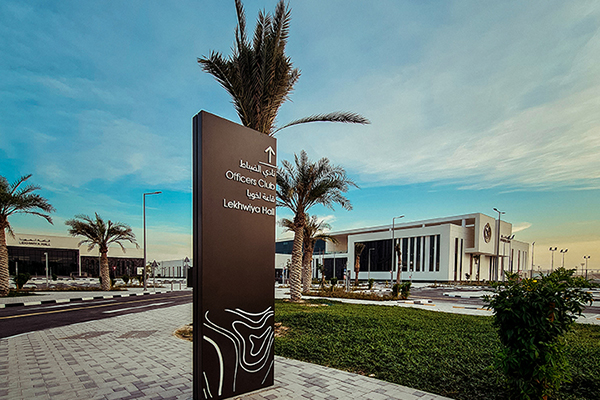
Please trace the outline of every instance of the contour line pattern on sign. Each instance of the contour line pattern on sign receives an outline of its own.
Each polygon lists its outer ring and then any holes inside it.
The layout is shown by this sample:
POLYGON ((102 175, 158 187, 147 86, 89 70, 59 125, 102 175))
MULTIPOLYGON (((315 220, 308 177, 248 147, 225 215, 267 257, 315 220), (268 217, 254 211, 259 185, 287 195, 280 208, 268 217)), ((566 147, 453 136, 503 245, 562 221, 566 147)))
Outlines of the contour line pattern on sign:
MULTIPOLYGON (((228 339, 233 343, 236 356, 235 360, 233 384, 233 390, 235 393, 238 367, 249 373, 257 373, 264 369, 268 361, 270 352, 274 338, 272 323, 268 323, 274 316, 273 308, 270 305, 267 309, 259 313, 251 313, 238 308, 234 310, 230 309, 224 310, 241 318, 231 322, 231 330, 226 329, 212 322, 208 316, 210 311, 206 311, 204 326, 222 335, 228 339), (257 335, 250 335, 247 339, 239 330, 240 325, 254 331, 263 331, 257 335), (249 361, 246 357, 254 357, 259 359, 254 362, 249 361)), ((224 378, 224 364, 222 356, 222 352, 218 344, 207 335, 203 335, 203 339, 209 343, 214 347, 219 359, 219 373, 218 394, 221 395, 224 378)), ((208 392, 204 391, 205 398, 213 398, 208 379, 204 373, 205 382, 208 392)), ((273 366, 272 361, 265 374, 264 381, 270 372, 273 366)))

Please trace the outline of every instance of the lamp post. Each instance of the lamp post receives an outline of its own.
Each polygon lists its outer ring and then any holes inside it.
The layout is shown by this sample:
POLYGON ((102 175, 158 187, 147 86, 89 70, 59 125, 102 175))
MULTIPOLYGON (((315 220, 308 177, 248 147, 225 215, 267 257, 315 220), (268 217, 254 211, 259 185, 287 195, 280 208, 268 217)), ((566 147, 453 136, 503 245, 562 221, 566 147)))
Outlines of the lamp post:
POLYGON ((49 262, 48 259, 48 253, 46 252, 44 252, 45 257, 46 281, 46 286, 47 290, 49 286, 48 267, 49 262))
POLYGON ((552 252, 552 259, 551 268, 551 272, 553 272, 554 258, 554 252, 557 251, 557 247, 550 247, 549 250, 550 251, 552 252))
POLYGON ((583 257, 585 260, 586 275, 585 277, 587 280, 588 276, 588 261, 590 257, 590 255, 584 255, 583 257))
POLYGON ((531 274, 530 278, 533 279, 534 267, 534 257, 535 241, 532 244, 532 252, 531 257, 532 255, 531 264, 531 274))
MULTIPOLYGON (((402 216, 394 217, 392 220, 392 263, 390 271, 391 271, 391 276, 390 285, 392 285, 393 277, 393 273, 396 266, 395 257, 395 219, 399 219, 404 217, 404 215, 400 215, 402 216)), ((401 274, 401 270, 397 273, 401 274)))
POLYGON ((368 266, 368 280, 370 280, 371 261, 371 251, 375 250, 373 249, 375 248, 371 248, 369 249, 368 266))
POLYGON ((500 234, 501 215, 505 214, 506 213, 495 208, 493 208, 494 211, 498 213, 498 224, 497 228, 496 249, 496 256, 495 269, 493 274, 496 281, 498 281, 499 259, 500 236, 500 234))
POLYGON ((568 250, 569 249, 562 249, 561 248, 560 253, 562 253, 562 266, 564 269, 564 261, 565 255, 568 250))
POLYGON ((163 192, 157 191, 155 192, 143 193, 143 230, 144 252, 144 265, 143 263, 144 269, 144 291, 147 291, 147 279, 146 262, 147 264, 146 255, 147 257, 146 248, 146 212, 145 210, 146 196, 149 195, 159 194, 163 192))

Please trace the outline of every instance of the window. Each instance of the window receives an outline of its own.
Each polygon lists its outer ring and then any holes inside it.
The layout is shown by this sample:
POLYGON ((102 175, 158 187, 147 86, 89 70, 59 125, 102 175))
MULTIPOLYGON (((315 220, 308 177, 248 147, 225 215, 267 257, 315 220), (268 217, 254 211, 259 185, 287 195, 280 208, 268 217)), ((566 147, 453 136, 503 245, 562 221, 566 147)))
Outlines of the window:
POLYGON ((435 235, 431 235, 429 238, 429 271, 432 272, 434 271, 434 265, 435 245, 436 239, 435 235))
POLYGON ((409 242, 408 238, 402 238, 402 271, 406 271, 409 269, 407 268, 408 262, 408 242, 409 242))
POLYGON ((440 268, 440 244, 441 240, 440 239, 440 235, 436 235, 436 262, 435 271, 438 272, 439 272, 440 268))
POLYGON ((416 240, 416 261, 415 263, 416 267, 416 271, 420 271, 421 261, 421 241, 422 237, 417 237, 416 240))

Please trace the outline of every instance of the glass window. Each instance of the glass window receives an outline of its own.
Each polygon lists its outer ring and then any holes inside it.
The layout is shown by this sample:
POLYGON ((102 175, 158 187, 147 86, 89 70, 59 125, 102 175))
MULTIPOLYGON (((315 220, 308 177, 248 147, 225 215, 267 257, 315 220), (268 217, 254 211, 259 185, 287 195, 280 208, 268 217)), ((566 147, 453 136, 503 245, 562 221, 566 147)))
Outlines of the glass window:
POLYGON ((435 271, 439 272, 440 268, 440 249, 441 239, 440 235, 436 235, 436 264, 435 271))

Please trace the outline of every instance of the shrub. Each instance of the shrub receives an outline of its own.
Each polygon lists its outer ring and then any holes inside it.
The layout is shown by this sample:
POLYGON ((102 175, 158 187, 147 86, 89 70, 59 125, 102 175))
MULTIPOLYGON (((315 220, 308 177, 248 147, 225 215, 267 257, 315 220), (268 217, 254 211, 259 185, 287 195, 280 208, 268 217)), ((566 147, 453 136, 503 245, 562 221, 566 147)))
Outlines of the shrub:
POLYGON ((115 279, 111 277, 110 276, 110 281, 111 287, 114 287, 116 282, 116 279, 115 279))
POLYGON ((402 300, 407 299, 410 293, 411 283, 412 282, 405 282, 403 283, 397 283, 393 285, 392 290, 392 297, 397 299, 399 295, 402 300))
POLYGON ((336 278, 335 276, 331 278, 330 282, 332 286, 333 287, 337 285, 337 280, 338 282, 337 276, 336 278))
POLYGON ((401 282, 400 291, 400 298, 403 299, 407 299, 409 296, 410 295, 411 283, 410 281, 402 283, 401 282))
POLYGON ((368 288, 370 291, 373 287, 375 280, 372 278, 371 277, 368 281, 368 288))
POLYGON ((52 273, 52 279, 53 281, 57 281, 58 277, 56 273, 52 273))
POLYGON ((484 299, 494 311, 494 324, 497 329, 503 347, 499 355, 499 365, 504 373, 513 398, 532 399, 546 398, 556 393, 563 382, 568 382, 570 377, 567 363, 564 353, 564 336, 571 328, 574 321, 582 312, 585 304, 592 302, 592 295, 582 290, 581 285, 587 283, 573 277, 574 271, 562 268, 536 279, 522 279, 516 274, 507 274, 508 281, 497 286, 495 296, 484 299))
POLYGON ((121 277, 121 278, 125 284, 126 286, 129 283, 130 279, 129 275, 126 274, 121 277))
POLYGON ((21 290, 31 277, 32 276, 28 273, 21 273, 14 277, 13 276, 13 280, 17 289, 21 290))

